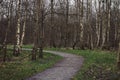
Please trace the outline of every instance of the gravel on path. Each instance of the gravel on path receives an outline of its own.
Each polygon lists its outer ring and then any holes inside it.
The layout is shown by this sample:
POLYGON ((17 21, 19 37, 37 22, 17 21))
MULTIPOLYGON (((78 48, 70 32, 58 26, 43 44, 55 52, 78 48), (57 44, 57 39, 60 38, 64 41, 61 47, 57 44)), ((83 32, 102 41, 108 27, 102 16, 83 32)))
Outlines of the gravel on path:
POLYGON ((31 77, 25 80, 71 80, 75 74, 79 71, 82 65, 84 60, 83 57, 76 55, 62 52, 54 51, 44 51, 47 52, 57 55, 64 57, 63 58, 63 59, 57 63, 51 68, 46 70, 31 77))

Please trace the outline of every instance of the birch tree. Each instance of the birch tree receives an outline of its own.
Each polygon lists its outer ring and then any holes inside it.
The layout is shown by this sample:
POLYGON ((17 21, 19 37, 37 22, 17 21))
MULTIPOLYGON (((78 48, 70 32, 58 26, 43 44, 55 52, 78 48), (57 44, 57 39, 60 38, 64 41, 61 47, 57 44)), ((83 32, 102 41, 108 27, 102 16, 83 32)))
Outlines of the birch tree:
POLYGON ((18 9, 17 14, 18 16, 16 30, 16 40, 15 51, 14 55, 17 56, 20 54, 20 33, 21 21, 21 8, 20 10, 21 6, 21 0, 19 0, 18 3, 18 9))
POLYGON ((96 16, 96 34, 97 34, 96 47, 98 48, 100 44, 100 22, 101 10, 100 5, 101 7, 101 2, 98 0, 98 7, 97 9, 97 4, 96 0, 95 0, 95 4, 96 16))
POLYGON ((28 0, 24 0, 26 1, 24 3, 25 7, 24 20, 22 31, 22 33, 20 43, 20 48, 22 48, 23 43, 25 34, 26 26, 27 17, 27 13, 28 9, 27 10, 28 4, 28 0))

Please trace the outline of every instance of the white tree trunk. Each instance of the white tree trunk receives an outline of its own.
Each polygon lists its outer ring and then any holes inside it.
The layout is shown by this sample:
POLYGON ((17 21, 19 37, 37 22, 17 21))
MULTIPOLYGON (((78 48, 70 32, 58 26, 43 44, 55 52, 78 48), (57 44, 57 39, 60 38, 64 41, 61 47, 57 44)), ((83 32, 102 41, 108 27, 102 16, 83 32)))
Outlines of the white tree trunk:
POLYGON ((20 47, 22 47, 24 39, 25 34, 26 22, 26 20, 23 25, 22 35, 21 38, 20 47))
MULTIPOLYGON (((21 38, 20 47, 22 48, 23 43, 25 34, 26 26, 27 14, 27 3, 25 6, 25 12, 24 21, 22 33, 21 38)), ((28 1, 29 0, 26 0, 26 4, 28 1)))
POLYGON ((17 23, 16 36, 16 50, 15 54, 17 57, 20 53, 20 24, 21 20, 20 15, 21 14, 20 11, 21 0, 19 0, 18 7, 18 18, 17 23))

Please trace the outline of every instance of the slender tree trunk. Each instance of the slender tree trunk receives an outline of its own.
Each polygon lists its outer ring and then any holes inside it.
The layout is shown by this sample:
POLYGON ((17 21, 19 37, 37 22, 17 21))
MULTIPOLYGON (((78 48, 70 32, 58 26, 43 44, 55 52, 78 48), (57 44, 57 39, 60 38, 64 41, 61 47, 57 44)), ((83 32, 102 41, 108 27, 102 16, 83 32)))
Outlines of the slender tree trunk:
POLYGON ((68 33, 67 31, 68 27, 68 22, 69 18, 68 20, 69 16, 69 0, 66 0, 66 13, 65 17, 66 15, 65 20, 66 20, 65 22, 65 26, 64 30, 65 28, 64 40, 64 47, 67 47, 67 41, 68 43, 67 39, 68 33))
MULTIPOLYGON (((78 25, 80 25, 78 23, 76 24, 74 26, 74 30, 75 28, 74 34, 74 38, 73 42, 72 49, 75 49, 76 46, 80 40, 78 35, 78 31, 79 27, 78 25)), ((77 22, 79 21, 79 9, 78 0, 75 0, 75 4, 76 12, 76 17, 75 15, 77 22)))
MULTIPOLYGON (((43 58, 43 44, 44 44, 44 7, 43 6, 41 7, 41 26, 39 26, 39 34, 41 35, 39 36, 40 38, 39 38, 39 58, 43 58), (41 27, 41 28, 40 27, 41 27), (40 31, 41 30, 41 31, 40 31)), ((42 2, 43 3, 43 2, 42 2)), ((42 5, 42 4, 41 5, 42 5)))
POLYGON ((39 11, 40 14, 39 15, 41 19, 38 20, 40 20, 39 31, 38 30, 39 34, 40 34, 38 39, 40 40, 38 40, 39 44, 39 58, 43 58, 43 48, 44 40, 43 42, 44 38, 44 20, 45 16, 44 9, 44 0, 41 0, 39 5, 40 13, 39 11))
MULTIPOLYGON (((118 27, 118 36, 119 46, 118 51, 117 62, 117 66, 119 70, 120 73, 120 27, 118 27)), ((118 13, 118 17, 120 20, 120 8, 118 6, 118 11, 119 9, 118 13)), ((120 26, 119 20, 118 22, 118 26, 120 26)))
POLYGON ((8 33, 10 26, 10 17, 8 21, 8 26, 5 34, 5 38, 3 44, 3 48, 2 46, 3 50, 2 49, 3 56, 3 60, 5 63, 6 59, 7 50, 6 52, 7 49, 7 45, 6 43, 7 41, 8 33))
MULTIPOLYGON (((20 48, 22 49, 22 47, 24 39, 26 27, 27 14, 27 3, 25 6, 25 11, 24 22, 22 32, 20 44, 20 48)), ((29 0, 26 0, 26 4, 28 1, 29 0)))
POLYGON ((8 8, 8 26, 5 33, 5 37, 3 43, 3 54, 4 52, 3 60, 5 63, 6 59, 7 49, 7 45, 8 33, 10 29, 11 21, 12 16, 11 18, 12 13, 12 9, 13 1, 11 1, 9 7, 11 8, 8 8))
POLYGON ((97 11, 97 2, 95 1, 96 2, 95 6, 96 10, 96 29, 97 39, 96 44, 97 42, 96 46, 98 49, 100 42, 100 4, 101 6, 100 2, 98 2, 98 6, 99 6, 97 11))
POLYGON ((38 37, 39 33, 38 35, 39 23, 39 15, 40 5, 39 7, 40 3, 41 0, 37 0, 36 2, 35 0, 35 9, 36 7, 35 14, 36 12, 35 17, 35 21, 34 34, 34 43, 32 53, 32 60, 36 60, 37 53, 37 49, 39 44, 38 43, 38 37))
POLYGON ((80 21, 81 30, 80 35, 80 43, 81 47, 79 48, 84 49, 83 37, 84 31, 83 21, 80 21))
POLYGON ((105 48, 106 36, 106 19, 105 8, 105 4, 103 2, 102 6, 103 10, 102 15, 102 27, 101 25, 102 33, 102 39, 101 48, 102 50, 104 46, 105 48))
POLYGON ((87 14, 86 12, 87 18, 86 16, 88 30, 88 41, 89 49, 92 49, 93 47, 92 34, 93 30, 92 32, 91 19, 90 20, 91 16, 92 12, 91 14, 91 9, 92 5, 91 7, 91 1, 87 0, 87 14))
POLYGON ((55 40, 55 34, 53 33, 55 33, 54 20, 54 0, 49 1, 51 2, 51 20, 50 33, 50 37, 51 35, 50 40, 50 47, 56 47, 55 40))
POLYGON ((3 58, 3 62, 7 61, 6 60, 7 54, 7 45, 4 45, 3 50, 4 54, 3 58))
POLYGON ((118 55, 117 62, 117 66, 120 72, 120 41, 119 44, 118 55))
POLYGON ((84 0, 80 1, 81 0, 78 0, 79 13, 79 19, 80 25, 79 23, 80 29, 80 49, 84 49, 84 23, 83 25, 84 19, 83 17, 84 15, 83 16, 84 12, 83 8, 84 8, 83 4, 84 0))
POLYGON ((17 42, 16 40, 16 45, 15 52, 16 50, 15 55, 16 56, 18 56, 20 53, 20 28, 21 24, 20 26, 21 20, 21 12, 20 8, 21 4, 21 0, 19 0, 18 9, 18 16, 17 27, 16 34, 16 38, 17 42))
POLYGON ((21 38, 20 44, 20 48, 22 48, 23 43, 25 34, 26 22, 27 21, 24 21, 22 33, 21 38))
POLYGON ((35 16, 36 20, 35 26, 34 37, 34 45, 32 53, 32 60, 36 60, 36 55, 38 49, 39 51, 39 58, 43 58, 43 44, 44 30, 44 24, 43 26, 44 22, 44 7, 43 3, 44 5, 43 0, 37 0, 36 3, 37 1, 36 6, 36 18, 35 16), (41 17, 41 21, 40 19, 41 17), (41 22, 41 26, 40 24, 41 22), (39 22, 40 22, 40 23, 39 24, 39 22))
MULTIPOLYGON (((107 33, 107 41, 109 44, 110 39, 109 41, 110 37, 109 39, 110 35, 110 29, 111 25, 110 27, 111 16, 111 12, 110 8, 111 4, 111 0, 108 2, 107 3, 107 8, 108 16, 107 14, 108 19, 107 26, 108 24, 107 33)), ((110 46, 109 45, 109 47, 110 47, 110 46)))

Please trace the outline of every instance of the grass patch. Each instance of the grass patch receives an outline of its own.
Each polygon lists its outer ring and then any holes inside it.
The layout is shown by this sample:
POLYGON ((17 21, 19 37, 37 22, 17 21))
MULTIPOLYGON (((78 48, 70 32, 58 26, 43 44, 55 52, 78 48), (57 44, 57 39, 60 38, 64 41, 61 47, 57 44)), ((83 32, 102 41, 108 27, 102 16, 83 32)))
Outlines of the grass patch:
MULTIPOLYGON (((84 72, 88 70, 90 69, 88 68, 92 69, 90 67, 94 65, 98 66, 99 67, 100 66, 101 68, 101 66, 105 68, 106 69, 108 69, 113 72, 116 72, 116 65, 115 67, 116 63, 116 53, 107 51, 95 50, 91 51, 93 50, 79 50, 65 49, 51 48, 46 50, 53 50, 65 52, 79 55, 84 57, 84 62, 82 68, 79 72, 74 78, 73 80, 99 80, 97 79, 94 79, 94 77, 97 77, 93 75, 93 78, 89 79, 91 78, 87 79, 85 79, 85 75, 87 78, 87 75, 85 74, 83 75, 84 72)), ((99 79, 100 80, 109 80, 107 79, 99 79)), ((102 69, 101 71, 105 72, 106 70, 103 71, 102 69)), ((117 79, 111 79, 114 80, 119 80, 117 79)), ((97 72, 98 68, 97 70, 96 68, 96 74, 97 72)), ((93 69, 95 68, 94 66, 93 69)), ((102 73, 101 75, 103 75, 102 73)))
MULTIPOLYGON (((38 59, 35 61, 31 61, 31 57, 28 55, 32 52, 28 51, 23 51, 23 53, 18 57, 12 57, 12 59, 10 59, 11 61, 3 63, 0 63, 0 80, 23 80, 35 74, 45 70, 46 69, 51 67, 58 61, 62 59, 62 57, 55 55, 47 53, 44 53, 44 59, 38 59)), ((8 54, 11 54, 11 52, 10 50, 8 54)))
MULTIPOLYGON (((27 45, 23 45, 22 48, 32 49, 33 47, 33 45, 31 44, 27 45)), ((14 45, 7 45, 8 48, 14 48, 14 45)))
POLYGON ((21 47, 26 48, 32 49, 33 47, 33 45, 31 44, 29 45, 24 45, 21 47))

